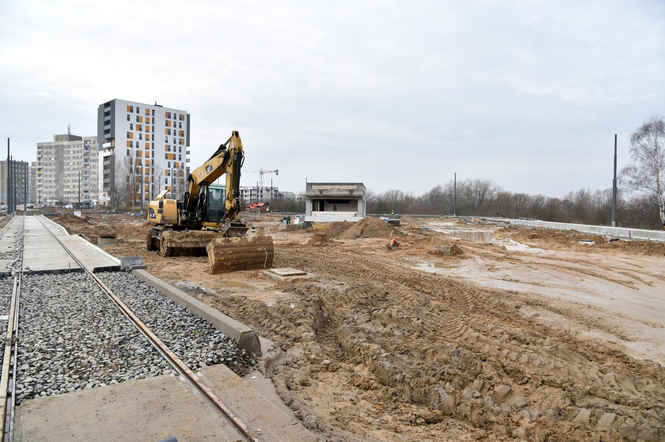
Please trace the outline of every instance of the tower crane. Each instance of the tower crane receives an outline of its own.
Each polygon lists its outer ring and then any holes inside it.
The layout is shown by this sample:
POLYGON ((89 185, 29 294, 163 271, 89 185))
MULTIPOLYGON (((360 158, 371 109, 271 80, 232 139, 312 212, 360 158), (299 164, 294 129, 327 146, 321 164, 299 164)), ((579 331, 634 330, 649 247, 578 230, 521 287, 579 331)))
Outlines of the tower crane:
POLYGON ((257 171, 249 172, 252 173, 257 173, 260 175, 259 180, 259 189, 257 189, 257 201, 258 203, 260 198, 259 195, 259 191, 262 198, 263 194, 263 190, 264 188, 263 181, 263 175, 266 174, 275 173, 276 176, 278 176, 279 172, 278 170, 266 170, 261 168, 257 171))

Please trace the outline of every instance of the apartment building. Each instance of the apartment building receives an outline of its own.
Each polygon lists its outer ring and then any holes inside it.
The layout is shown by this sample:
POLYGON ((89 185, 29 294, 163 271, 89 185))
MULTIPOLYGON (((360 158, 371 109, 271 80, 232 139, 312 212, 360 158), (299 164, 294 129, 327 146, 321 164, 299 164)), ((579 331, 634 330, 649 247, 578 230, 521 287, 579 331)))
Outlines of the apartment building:
POLYGON ((100 105, 98 109, 98 137, 101 147, 99 160, 100 192, 103 201, 116 207, 145 204, 156 197, 163 190, 169 190, 171 197, 178 198, 184 190, 188 172, 190 137, 190 115, 185 111, 156 104, 151 105, 125 100, 115 99, 100 105))
POLYGON ((274 187, 244 186, 240 186, 240 201, 246 204, 264 202, 269 202, 272 200, 281 199, 282 195, 279 191, 278 187, 274 187))
POLYGON ((97 137, 87 137, 68 134, 54 135, 52 142, 37 143, 36 198, 36 203, 49 205, 62 204, 71 204, 85 207, 99 205, 99 174, 98 170, 99 154, 97 137))
MULTIPOLYGON (((28 173, 29 163, 15 160, 12 163, 12 174, 16 191, 16 204, 19 205, 24 204, 28 190, 28 173)), ((5 160, 0 161, 0 204, 7 205, 8 199, 8 185, 7 181, 8 173, 8 162, 5 160)))

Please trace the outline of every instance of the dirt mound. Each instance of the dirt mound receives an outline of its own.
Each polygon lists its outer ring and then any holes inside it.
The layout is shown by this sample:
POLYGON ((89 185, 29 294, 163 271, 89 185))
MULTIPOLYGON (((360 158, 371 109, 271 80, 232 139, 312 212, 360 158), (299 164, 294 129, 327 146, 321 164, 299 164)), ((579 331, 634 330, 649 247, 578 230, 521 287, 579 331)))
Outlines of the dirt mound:
POLYGON ((317 246, 322 246, 326 245, 331 242, 330 241, 326 233, 315 233, 312 237, 309 242, 310 245, 317 246))
POLYGON ((52 220, 60 224, 66 223, 67 224, 92 224, 92 219, 88 216, 83 216, 79 217, 75 215, 69 214, 61 215, 51 217, 52 220))
POLYGON ((391 226, 382 220, 374 218, 366 218, 354 224, 348 229, 342 233, 339 237, 344 239, 367 238, 385 238, 387 239, 392 236, 397 236, 401 235, 401 231, 397 227, 391 226))
POLYGON ((335 238, 339 237, 352 227, 354 226, 354 223, 344 221, 342 222, 332 222, 325 231, 328 238, 335 238))
POLYGON ((463 249, 456 244, 450 246, 438 246, 432 251, 427 253, 430 254, 440 256, 461 256, 465 255, 463 249))

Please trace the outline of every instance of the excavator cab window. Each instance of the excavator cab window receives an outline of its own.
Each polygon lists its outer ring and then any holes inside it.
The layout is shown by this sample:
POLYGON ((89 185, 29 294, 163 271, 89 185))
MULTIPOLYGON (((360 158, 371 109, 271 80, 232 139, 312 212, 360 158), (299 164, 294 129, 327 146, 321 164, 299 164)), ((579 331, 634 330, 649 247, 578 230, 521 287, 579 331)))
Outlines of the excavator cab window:
POLYGON ((211 222, 220 222, 223 220, 225 213, 225 193, 224 188, 214 187, 207 187, 207 202, 206 221, 211 222))

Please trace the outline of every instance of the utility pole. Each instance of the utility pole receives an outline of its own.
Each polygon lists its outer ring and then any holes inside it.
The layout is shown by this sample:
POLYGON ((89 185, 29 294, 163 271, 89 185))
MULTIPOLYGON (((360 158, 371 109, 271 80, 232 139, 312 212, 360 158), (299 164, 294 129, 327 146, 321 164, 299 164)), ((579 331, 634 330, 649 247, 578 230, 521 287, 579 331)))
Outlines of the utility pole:
POLYGON ((144 189, 145 184, 144 183, 144 172, 143 163, 141 166, 141 180, 139 188, 140 194, 140 199, 141 203, 140 208, 141 212, 143 212, 144 189))
POLYGON ((614 153, 614 164, 613 187, 612 212, 612 227, 616 227, 617 213, 617 134, 615 134, 614 153))
POLYGON ((10 198, 9 196, 11 207, 11 213, 15 212, 14 211, 14 188, 15 180, 13 168, 13 155, 10 155, 9 165, 10 171, 10 189, 9 187, 10 198))
POLYGON ((10 187, 11 183, 10 176, 11 172, 10 163, 10 137, 7 140, 7 159, 6 163, 7 169, 6 195, 6 202, 5 200, 6 208, 6 213, 9 214, 11 205, 10 202, 10 187))
POLYGON ((454 173, 454 209, 454 216, 458 216, 456 214, 456 173, 454 173))

